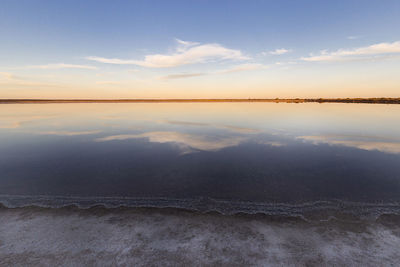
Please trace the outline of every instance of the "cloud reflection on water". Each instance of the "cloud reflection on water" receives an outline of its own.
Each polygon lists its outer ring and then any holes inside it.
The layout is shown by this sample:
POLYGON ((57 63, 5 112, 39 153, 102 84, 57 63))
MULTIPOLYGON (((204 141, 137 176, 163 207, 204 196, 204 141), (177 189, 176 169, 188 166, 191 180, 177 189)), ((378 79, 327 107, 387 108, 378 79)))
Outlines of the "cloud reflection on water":
POLYGON ((170 120, 164 120, 160 122, 163 122, 174 125, 193 126, 205 126, 217 128, 230 130, 230 131, 248 134, 249 133, 257 133, 262 131, 254 128, 244 127, 243 127, 231 125, 221 125, 209 123, 193 122, 182 121, 170 120))
POLYGON ((307 141, 311 142, 317 145, 323 143, 334 145, 340 145, 345 146, 352 147, 365 150, 377 150, 382 152, 391 153, 395 154, 400 153, 400 140, 391 140, 380 137, 357 136, 343 135, 312 135, 308 136, 300 136, 297 138, 307 141))
POLYGON ((178 144, 183 153, 187 153, 194 152, 190 150, 193 149, 208 151, 216 151, 224 148, 229 147, 235 146, 248 139, 246 137, 238 136, 229 136, 220 137, 222 136, 213 137, 197 134, 192 134, 175 132, 163 131, 155 131, 153 132, 148 132, 140 134, 129 134, 113 135, 95 139, 95 140, 99 142, 119 140, 137 139, 142 138, 147 138, 149 142, 156 143, 174 143, 178 144))
POLYGON ((55 118, 52 116, 41 116, 37 115, 39 116, 0 116, 0 128, 3 129, 16 129, 21 127, 25 124, 26 124, 44 119, 55 118))
POLYGON ((89 135, 96 134, 102 132, 99 130, 94 130, 92 131, 51 131, 41 132, 38 134, 47 135, 51 135, 66 136, 70 136, 85 135, 89 135))

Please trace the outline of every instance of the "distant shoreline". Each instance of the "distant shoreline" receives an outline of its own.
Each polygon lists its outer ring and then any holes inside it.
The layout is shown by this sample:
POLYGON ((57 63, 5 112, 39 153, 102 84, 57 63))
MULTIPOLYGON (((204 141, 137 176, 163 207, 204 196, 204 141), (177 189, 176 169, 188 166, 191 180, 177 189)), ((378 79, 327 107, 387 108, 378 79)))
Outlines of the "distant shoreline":
POLYGON ((400 104, 400 98, 290 98, 260 99, 256 98, 252 99, 248 99, 0 99, 0 104, 34 104, 57 103, 194 103, 201 102, 199 103, 208 102, 263 102, 286 103, 358 103, 381 104, 400 104))

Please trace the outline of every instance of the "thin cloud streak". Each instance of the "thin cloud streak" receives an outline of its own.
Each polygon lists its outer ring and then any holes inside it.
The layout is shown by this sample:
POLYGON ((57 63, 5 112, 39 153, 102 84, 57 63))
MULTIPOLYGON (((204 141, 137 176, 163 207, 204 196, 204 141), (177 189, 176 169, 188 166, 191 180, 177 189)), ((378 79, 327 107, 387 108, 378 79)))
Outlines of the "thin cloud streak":
POLYGON ((7 72, 0 72, 0 78, 2 78, 6 80, 12 80, 16 78, 14 74, 7 72))
POLYGON ((238 72, 253 70, 264 69, 268 68, 268 66, 261 64, 240 64, 227 69, 221 71, 217 71, 216 74, 222 74, 238 72))
POLYGON ((263 52, 263 55, 269 55, 267 54, 274 55, 281 55, 286 54, 292 52, 292 50, 291 49, 279 48, 281 49, 277 49, 273 51, 267 52, 263 52))
POLYGON ((0 72, 0 84, 6 86, 33 86, 48 87, 59 88, 63 87, 58 84, 47 83, 34 81, 29 80, 29 78, 18 76, 12 73, 6 72, 0 72))
POLYGON ((158 79, 163 80, 180 79, 184 78, 188 78, 201 76, 208 75, 205 73, 190 73, 184 74, 184 73, 182 74, 173 74, 159 77, 158 79))
POLYGON ((312 55, 308 57, 304 57, 300 58, 304 61, 313 62, 345 61, 357 60, 364 59, 370 59, 380 55, 400 53, 400 41, 389 43, 380 43, 364 47, 357 48, 348 50, 342 49, 335 51, 336 52, 321 51, 320 55, 316 56, 312 55))
POLYGON ((28 68, 41 69, 94 69, 92 70, 97 69, 97 67, 88 65, 69 64, 63 63, 59 63, 55 64, 38 65, 34 65, 28 66, 28 68))
POLYGON ((262 64, 241 64, 239 65, 235 65, 229 68, 214 72, 210 73, 191 73, 173 74, 159 77, 158 79, 161 80, 165 80, 178 79, 196 77, 209 75, 213 75, 226 74, 245 71, 257 70, 262 69, 266 69, 270 67, 262 64))
POLYGON ((359 39, 362 37, 360 36, 348 36, 347 39, 350 40, 354 40, 359 39))
POLYGON ((194 45, 199 45, 199 43, 198 42, 184 41, 180 39, 176 38, 175 37, 176 42, 181 45, 185 47, 196 46, 194 45))

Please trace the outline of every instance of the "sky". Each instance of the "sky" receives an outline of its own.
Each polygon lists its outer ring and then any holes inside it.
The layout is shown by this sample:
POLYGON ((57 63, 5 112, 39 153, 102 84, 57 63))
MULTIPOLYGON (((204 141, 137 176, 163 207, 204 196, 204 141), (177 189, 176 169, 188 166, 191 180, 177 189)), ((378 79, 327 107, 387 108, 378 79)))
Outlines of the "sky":
POLYGON ((91 98, 95 99, 146 98, 263 98, 342 97, 400 97, 400 0, 375 0, 317 1, 311 0, 253 1, 188 1, 88 1, 1 0, 0 11, 0 98, 91 98))

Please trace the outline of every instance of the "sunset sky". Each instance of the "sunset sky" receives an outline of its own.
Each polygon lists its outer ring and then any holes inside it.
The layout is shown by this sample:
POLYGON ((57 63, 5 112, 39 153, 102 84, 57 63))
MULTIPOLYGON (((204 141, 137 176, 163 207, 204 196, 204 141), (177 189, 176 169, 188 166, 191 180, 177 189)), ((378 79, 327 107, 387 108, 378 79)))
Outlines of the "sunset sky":
POLYGON ((2 0, 0 8, 0 98, 234 98, 319 97, 400 97, 400 0, 367 1, 363 0, 327 1, 205 1, 31 1, 2 0))

